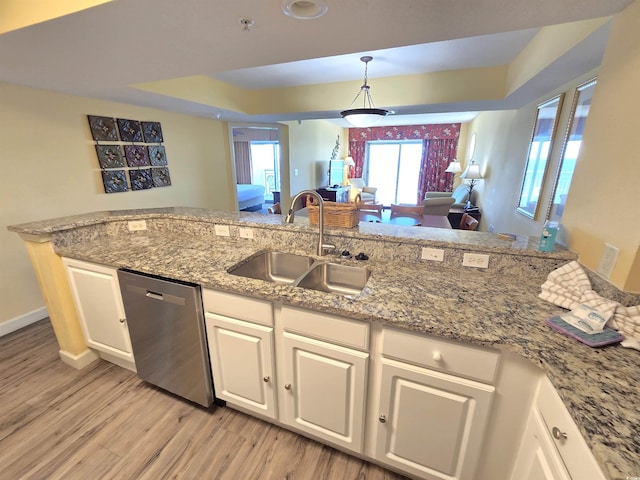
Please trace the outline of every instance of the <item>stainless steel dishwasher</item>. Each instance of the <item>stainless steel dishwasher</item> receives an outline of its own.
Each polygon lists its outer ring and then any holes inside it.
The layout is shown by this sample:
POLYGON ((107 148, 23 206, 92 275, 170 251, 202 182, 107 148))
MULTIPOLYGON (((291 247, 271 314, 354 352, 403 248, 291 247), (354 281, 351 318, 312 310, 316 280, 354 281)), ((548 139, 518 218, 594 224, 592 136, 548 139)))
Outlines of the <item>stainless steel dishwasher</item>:
POLYGON ((177 395, 209 408, 215 399, 207 346, 200 286, 195 284, 167 279, 124 269, 117 272, 138 375, 142 379, 177 395))

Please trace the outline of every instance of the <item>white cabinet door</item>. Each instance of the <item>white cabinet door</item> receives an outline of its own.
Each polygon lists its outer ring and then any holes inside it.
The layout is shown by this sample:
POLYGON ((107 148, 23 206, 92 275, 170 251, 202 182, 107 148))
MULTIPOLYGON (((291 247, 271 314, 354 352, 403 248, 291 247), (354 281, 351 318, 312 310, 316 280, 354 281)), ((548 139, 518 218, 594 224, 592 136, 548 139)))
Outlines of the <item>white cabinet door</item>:
POLYGON ((284 415, 283 422, 317 437, 355 452, 361 453, 363 448, 364 417, 365 409, 365 394, 369 354, 290 333, 284 331, 284 368, 285 376, 279 386, 281 398, 284 404, 284 415))
POLYGON ((273 328, 255 324, 207 312, 205 318, 210 356, 216 396, 227 401, 231 405, 236 405, 275 419, 275 402, 273 344, 273 328))
POLYGON ((561 458, 555 448, 544 423, 537 409, 534 408, 530 414, 514 470, 511 479, 516 480, 571 480, 561 458))
POLYGON ((456 480, 472 479, 481 450, 486 425, 491 405, 494 387, 427 369, 383 358, 381 362, 381 392, 378 421, 375 427, 375 458, 382 462, 422 478, 456 480))
POLYGON ((99 265, 65 258, 64 262, 75 304, 85 336, 88 345, 97 350, 129 362, 133 362, 133 356, 117 275, 117 270, 99 265))

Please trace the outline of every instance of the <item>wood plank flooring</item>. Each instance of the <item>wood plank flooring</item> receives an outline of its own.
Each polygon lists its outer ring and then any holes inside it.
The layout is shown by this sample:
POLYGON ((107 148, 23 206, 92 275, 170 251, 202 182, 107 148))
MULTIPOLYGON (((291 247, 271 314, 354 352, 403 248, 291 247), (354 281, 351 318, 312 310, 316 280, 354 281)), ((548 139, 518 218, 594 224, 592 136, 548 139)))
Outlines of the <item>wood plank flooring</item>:
POLYGON ((133 373, 101 360, 77 372, 60 361, 57 344, 49 320, 44 320, 0 338, 0 480, 34 479, 154 479, 317 479, 400 480, 404 477, 229 408, 213 407, 207 410, 188 403, 143 382, 133 373))

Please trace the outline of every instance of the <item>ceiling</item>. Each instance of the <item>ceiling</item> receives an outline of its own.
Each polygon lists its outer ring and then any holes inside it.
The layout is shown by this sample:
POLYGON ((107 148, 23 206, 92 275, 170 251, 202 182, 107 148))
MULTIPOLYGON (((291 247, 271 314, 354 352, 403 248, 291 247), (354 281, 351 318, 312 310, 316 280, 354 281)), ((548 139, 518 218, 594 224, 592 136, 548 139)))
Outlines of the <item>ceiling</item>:
MULTIPOLYGON (((266 89, 362 80, 364 70, 359 58, 366 54, 375 57, 369 65, 369 81, 376 106, 389 108, 376 94, 376 78, 503 65, 509 65, 541 27, 613 15, 629 4, 632 0, 455 0, 326 0, 329 12, 316 20, 299 20, 283 15, 280 0, 118 0, 0 34, 0 81, 72 94, 234 121, 275 121, 323 118, 339 120, 338 112, 267 112, 251 115, 205 103, 140 90, 131 85, 202 75, 246 89, 266 89), (242 17, 254 21, 249 31, 243 30, 242 17)), ((600 65, 609 30, 603 29, 569 51, 512 95, 504 99, 431 105, 416 105, 400 108, 388 123, 421 123, 430 116, 435 119, 445 112, 447 121, 468 121, 479 110, 516 108, 600 65)), ((358 90, 344 92, 346 109, 358 90)))

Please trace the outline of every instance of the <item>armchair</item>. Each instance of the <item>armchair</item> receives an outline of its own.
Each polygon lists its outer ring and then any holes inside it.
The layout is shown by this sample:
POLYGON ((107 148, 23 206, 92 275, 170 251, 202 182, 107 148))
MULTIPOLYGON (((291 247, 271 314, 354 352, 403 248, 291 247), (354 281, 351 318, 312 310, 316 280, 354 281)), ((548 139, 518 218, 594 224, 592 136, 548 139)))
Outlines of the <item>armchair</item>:
POLYGON ((469 190, 469 186, 465 184, 462 184, 455 188, 453 192, 426 192, 425 196, 425 200, 431 198, 454 197, 454 202, 450 206, 450 208, 463 208, 467 205, 469 190))
POLYGON ((423 215, 432 215, 447 216, 451 207, 454 203, 455 199, 450 196, 448 197, 426 198, 422 203, 424 211, 423 215))
POLYGON ((377 187, 365 186, 363 178, 350 178, 349 182, 352 188, 351 196, 355 196, 358 192, 360 194, 362 203, 364 204, 371 203, 375 203, 375 199, 377 190, 377 187))

